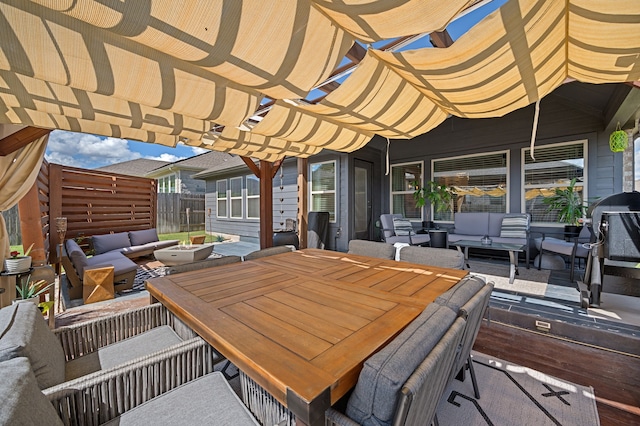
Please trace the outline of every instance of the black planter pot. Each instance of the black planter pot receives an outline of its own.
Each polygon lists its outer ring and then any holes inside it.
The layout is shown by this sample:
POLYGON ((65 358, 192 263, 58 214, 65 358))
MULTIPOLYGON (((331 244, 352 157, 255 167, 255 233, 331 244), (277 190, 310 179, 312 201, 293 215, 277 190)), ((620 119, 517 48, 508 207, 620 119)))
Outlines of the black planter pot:
POLYGON ((430 244, 431 247, 440 248, 448 248, 448 234, 447 230, 429 230, 430 244))
POLYGON ((565 224, 564 229, 565 240, 570 241, 579 236, 582 226, 572 225, 566 225, 565 224))
POLYGON ((273 237, 273 245, 276 246, 293 245, 297 249, 299 249, 299 240, 298 236, 295 231, 275 231, 273 237))

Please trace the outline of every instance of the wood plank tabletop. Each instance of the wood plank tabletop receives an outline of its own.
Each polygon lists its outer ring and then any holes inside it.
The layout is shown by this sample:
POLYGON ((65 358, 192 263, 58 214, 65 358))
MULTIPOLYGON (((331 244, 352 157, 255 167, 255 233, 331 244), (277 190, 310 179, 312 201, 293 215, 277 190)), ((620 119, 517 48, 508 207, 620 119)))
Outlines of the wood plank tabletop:
POLYGON ((216 267, 151 279, 147 281, 147 288, 153 298, 163 303, 213 346, 296 415, 301 423, 315 424, 329 405, 333 404, 355 385, 364 361, 391 340, 431 302, 466 276, 468 271, 440 268, 314 249, 306 249, 288 253, 216 267))

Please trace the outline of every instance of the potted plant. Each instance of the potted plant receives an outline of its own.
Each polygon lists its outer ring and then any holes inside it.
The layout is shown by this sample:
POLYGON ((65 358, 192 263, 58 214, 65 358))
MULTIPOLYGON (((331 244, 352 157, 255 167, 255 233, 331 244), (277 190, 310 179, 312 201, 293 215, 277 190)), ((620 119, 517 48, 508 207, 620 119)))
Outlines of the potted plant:
MULTIPOLYGON (((432 181, 427 181, 421 188, 419 180, 411 183, 415 189, 413 196, 416 202, 416 207, 421 208, 425 206, 427 199, 434 208, 434 211, 439 212, 444 212, 450 209, 452 199, 455 192, 454 188, 432 181)), ((430 219, 430 209, 427 209, 427 223, 429 228, 435 228, 435 226, 430 219)))
POLYGON ((21 256, 19 251, 10 251, 10 258, 4 259, 4 270, 10 273, 20 272, 27 271, 31 266, 31 261, 30 252, 33 247, 32 243, 27 250, 24 255, 21 256))
MULTIPOLYGON (((434 181, 427 181, 422 188, 417 180, 411 184, 416 188, 413 194, 417 207, 421 208, 425 206, 427 199, 436 212, 444 212, 450 210, 452 200, 455 193, 453 188, 438 183, 434 181)), ((437 226, 430 219, 430 209, 427 209, 427 220, 425 224, 423 221, 423 227, 429 228, 430 246, 432 247, 447 248, 447 231, 439 231, 437 226)))
POLYGON ((36 281, 31 281, 30 276, 25 280, 20 280, 19 284, 16 284, 17 293, 19 297, 13 302, 16 303, 23 301, 29 301, 39 306, 39 296, 49 290, 55 283, 47 283, 47 281, 43 279, 36 281))
POLYGON ((575 187, 576 182, 576 178, 573 178, 567 187, 561 188, 556 188, 554 195, 544 198, 543 203, 547 205, 547 212, 557 211, 558 217, 558 221, 566 224, 565 227, 565 234, 569 236, 578 236, 581 227, 579 221, 585 214, 586 206, 581 196, 575 187))

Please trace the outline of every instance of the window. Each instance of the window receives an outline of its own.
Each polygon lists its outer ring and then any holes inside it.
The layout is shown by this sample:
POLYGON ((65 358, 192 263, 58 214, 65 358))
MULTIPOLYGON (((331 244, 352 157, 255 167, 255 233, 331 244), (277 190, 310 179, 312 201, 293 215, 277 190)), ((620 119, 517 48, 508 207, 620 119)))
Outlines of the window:
POLYGON ((176 184, 177 178, 175 174, 172 174, 158 179, 158 193, 174 193, 178 192, 176 184))
POLYGON ((541 146, 536 146, 534 152, 535 160, 531 159, 529 147, 522 150, 524 168, 523 184, 524 182, 523 199, 524 210, 531 214, 532 222, 538 222, 557 223, 558 219, 557 212, 547 212, 547 205, 543 203, 545 197, 553 194, 555 189, 566 187, 572 179, 576 179, 575 189, 581 194, 583 201, 586 196, 584 189, 586 173, 586 141, 574 142, 541 146))
POLYGON ((252 175, 248 175, 246 178, 247 190, 247 218, 252 219, 260 219, 260 185, 259 180, 256 176, 252 175))
POLYGON ((435 182, 454 188, 455 192, 452 208, 447 211, 434 212, 434 220, 440 220, 453 221, 455 212, 491 212, 502 213, 507 212, 508 188, 508 151, 497 152, 463 156, 441 159, 433 161, 433 174, 435 182))
POLYGON ((217 218, 227 218, 227 180, 219 180, 216 182, 217 196, 217 218))
POLYGON ((330 215, 330 222, 336 222, 336 161, 330 161, 329 162, 317 163, 311 164, 311 180, 310 184, 311 190, 310 211, 327 211, 330 215))
POLYGON ((417 162, 415 163, 410 163, 391 165, 391 211, 392 214, 400 214, 404 217, 410 219, 422 220, 422 209, 416 207, 416 202, 413 196, 415 189, 411 182, 417 181, 422 182, 422 176, 423 162, 417 162))
POLYGON ((242 219, 243 215, 243 208, 242 185, 242 177, 230 178, 230 200, 231 206, 230 217, 242 219))

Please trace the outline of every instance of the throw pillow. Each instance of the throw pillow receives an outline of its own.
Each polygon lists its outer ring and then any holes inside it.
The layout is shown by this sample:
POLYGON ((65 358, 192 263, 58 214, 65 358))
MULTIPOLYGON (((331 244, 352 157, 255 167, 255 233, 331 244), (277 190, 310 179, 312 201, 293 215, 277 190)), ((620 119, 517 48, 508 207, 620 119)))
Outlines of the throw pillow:
POLYGON ((405 236, 414 235, 414 234, 411 222, 407 219, 403 218, 393 218, 393 222, 394 230, 396 236, 405 236))
POLYGON ((502 225, 500 235, 500 237, 519 238, 526 238, 529 227, 529 219, 527 214, 515 214, 513 215, 505 215, 502 221, 502 225))

